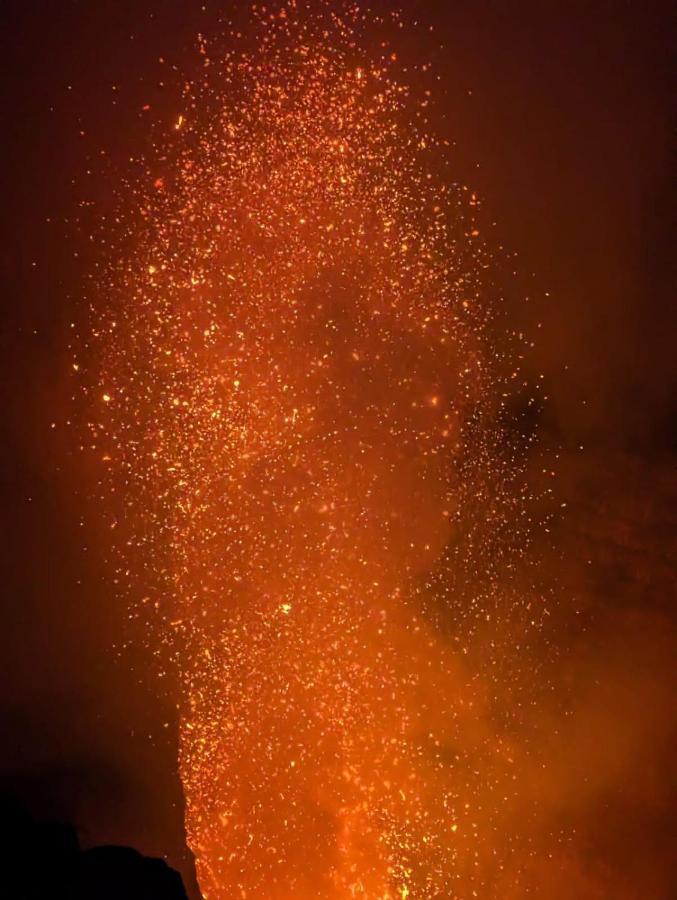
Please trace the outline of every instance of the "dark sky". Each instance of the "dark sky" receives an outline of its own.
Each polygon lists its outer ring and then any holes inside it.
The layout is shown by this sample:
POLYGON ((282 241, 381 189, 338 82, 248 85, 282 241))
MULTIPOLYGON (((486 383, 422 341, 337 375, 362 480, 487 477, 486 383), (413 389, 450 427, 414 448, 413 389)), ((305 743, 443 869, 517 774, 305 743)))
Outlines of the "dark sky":
MULTIPOLYGON (((667 885, 666 839, 669 748, 673 740, 666 689, 674 614, 675 447, 670 404, 674 396, 673 260, 673 13, 668 2, 628 0, 516 0, 461 2, 406 3, 437 30, 426 47, 441 76, 439 97, 460 180, 479 192, 498 242, 517 254, 506 309, 509 321, 533 334, 537 344, 527 364, 533 377, 543 374, 549 401, 540 425, 548 446, 561 446, 559 489, 569 508, 557 537, 565 559, 564 596, 574 596, 587 624, 571 634, 571 682, 605 684, 611 710, 599 737, 625 746, 599 809, 608 818, 607 843, 594 851, 612 862, 629 847, 657 873, 654 897, 667 885), (619 730, 614 703, 634 720, 635 730, 619 730), (627 784, 638 778, 652 797, 643 804, 627 784)), ((82 198, 106 206, 129 152, 142 148, 148 129, 140 111, 145 102, 170 110, 177 79, 169 70, 192 57, 195 34, 213 28, 213 11, 230 4, 149 0, 4 0, 2 6, 2 239, 0 253, 4 310, 2 329, 3 641, 0 665, 0 777, 39 815, 64 816, 79 824, 86 842, 121 842, 182 864, 181 794, 175 770, 176 729, 171 702, 156 695, 140 650, 116 654, 110 646, 128 637, 119 601, 111 592, 94 513, 76 489, 78 461, 74 438, 67 428, 69 322, 79 319, 88 245, 74 224, 82 198)))

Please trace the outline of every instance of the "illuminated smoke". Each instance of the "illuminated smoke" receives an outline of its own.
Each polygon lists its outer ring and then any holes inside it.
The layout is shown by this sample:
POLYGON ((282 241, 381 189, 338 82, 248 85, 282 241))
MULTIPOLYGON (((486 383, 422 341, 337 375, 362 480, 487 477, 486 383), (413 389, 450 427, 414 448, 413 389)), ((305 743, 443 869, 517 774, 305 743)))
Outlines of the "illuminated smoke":
MULTIPOLYGON (((187 803, 187 833, 206 900, 232 898, 440 898, 481 896, 506 867, 513 837, 504 833, 516 801, 510 698, 520 681, 505 658, 522 620, 530 620, 508 578, 519 536, 517 501, 510 500, 511 452, 500 453, 494 421, 503 393, 486 348, 482 271, 486 262, 471 215, 476 199, 450 184, 443 146, 428 131, 429 90, 411 91, 388 34, 397 31, 398 17, 382 21, 351 8, 300 15, 291 3, 287 10, 254 14, 255 46, 231 34, 230 50, 215 54, 201 41, 202 75, 188 82, 170 134, 125 196, 117 254, 100 280, 106 307, 98 306, 94 335, 100 366, 91 427, 118 499, 123 564, 143 587, 143 606, 159 610, 150 641, 172 657, 182 679, 180 765, 187 803), (367 54, 360 39, 381 29, 385 38, 367 54)), ((408 73, 412 81, 426 79, 425 64, 408 73)))

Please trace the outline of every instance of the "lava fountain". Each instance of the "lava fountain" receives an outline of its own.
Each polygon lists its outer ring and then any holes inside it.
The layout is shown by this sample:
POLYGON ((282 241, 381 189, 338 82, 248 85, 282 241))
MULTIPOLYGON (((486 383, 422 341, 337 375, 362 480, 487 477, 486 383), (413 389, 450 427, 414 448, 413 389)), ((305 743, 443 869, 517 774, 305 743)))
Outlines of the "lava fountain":
POLYGON ((119 239, 98 282, 106 303, 97 303, 91 343, 97 358, 93 444, 102 449, 116 493, 124 566, 143 586, 145 607, 157 610, 153 640, 170 654, 181 678, 180 771, 185 791, 187 832, 205 899, 440 898, 475 896, 501 861, 495 840, 509 766, 500 737, 487 725, 488 681, 478 677, 467 646, 479 623, 496 619, 496 558, 484 561, 481 592, 463 595, 460 572, 476 566, 483 533, 497 534, 506 508, 489 430, 500 395, 484 335, 483 253, 472 218, 472 195, 448 184, 444 145, 428 132, 429 91, 409 89, 389 37, 367 53, 360 35, 397 31, 398 17, 382 20, 351 5, 300 12, 292 1, 285 9, 256 11, 247 37, 231 34, 230 49, 214 55, 202 40, 200 76, 188 81, 169 136, 125 191, 119 239))

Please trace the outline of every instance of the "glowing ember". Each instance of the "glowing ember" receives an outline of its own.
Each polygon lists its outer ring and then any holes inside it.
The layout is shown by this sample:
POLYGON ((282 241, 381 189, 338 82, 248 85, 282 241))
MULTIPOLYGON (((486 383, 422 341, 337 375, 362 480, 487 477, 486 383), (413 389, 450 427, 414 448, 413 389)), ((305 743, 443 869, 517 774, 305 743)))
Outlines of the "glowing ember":
POLYGON ((415 97, 398 76, 398 56, 386 38, 376 54, 360 50, 360 34, 396 27, 352 8, 300 15, 292 2, 287 9, 254 15, 258 44, 248 51, 232 35, 231 50, 213 59, 202 42, 203 76, 185 85, 184 106, 167 126, 168 138, 129 192, 121 248, 102 281, 108 304, 93 330, 101 362, 92 429, 120 496, 124 559, 159 612, 161 633, 183 678, 180 765, 187 802, 187 831, 205 898, 440 898, 476 896, 504 866, 510 840, 501 834, 503 811, 515 798, 510 744, 487 725, 492 703, 512 690, 496 660, 511 634, 506 621, 518 605, 496 587, 510 555, 505 533, 510 498, 496 487, 510 476, 488 427, 500 393, 483 344, 482 252, 460 192, 445 183, 443 149, 426 128, 427 91, 415 97))

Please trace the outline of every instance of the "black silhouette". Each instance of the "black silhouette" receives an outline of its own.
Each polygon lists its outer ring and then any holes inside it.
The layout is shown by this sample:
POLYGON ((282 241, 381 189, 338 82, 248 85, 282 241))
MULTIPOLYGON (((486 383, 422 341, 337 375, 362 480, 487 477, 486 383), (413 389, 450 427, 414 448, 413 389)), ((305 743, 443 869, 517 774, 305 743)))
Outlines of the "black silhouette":
POLYGON ((80 848, 76 829, 72 824, 36 822, 15 799, 0 796, 0 895, 7 900, 188 900, 181 876, 162 860, 146 857, 131 847, 104 846, 86 850, 80 848))

